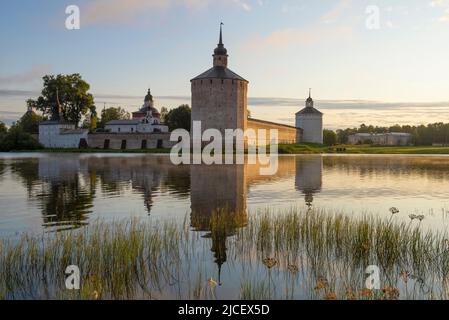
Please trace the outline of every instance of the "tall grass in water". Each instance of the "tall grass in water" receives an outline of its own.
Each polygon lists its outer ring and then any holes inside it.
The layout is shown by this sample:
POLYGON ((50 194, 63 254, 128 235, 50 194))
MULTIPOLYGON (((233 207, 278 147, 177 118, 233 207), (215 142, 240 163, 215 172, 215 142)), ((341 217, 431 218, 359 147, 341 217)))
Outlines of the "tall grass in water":
POLYGON ((286 212, 272 212, 268 210, 253 214, 247 222, 245 216, 217 210, 203 226, 207 233, 191 232, 189 224, 162 223, 151 225, 140 220, 132 220, 112 223, 96 222, 80 231, 68 231, 49 236, 36 237, 24 236, 18 242, 0 240, 0 298, 7 299, 33 298, 38 299, 131 299, 135 298, 152 299, 168 298, 187 299, 243 298, 248 299, 291 299, 295 298, 330 299, 424 298, 437 299, 448 298, 449 250, 446 235, 422 230, 417 222, 395 223, 394 219, 383 219, 368 215, 357 219, 341 214, 317 210, 307 211, 292 209, 286 212), (378 265, 381 271, 382 290, 363 290, 366 276, 365 270, 368 265, 378 265), (65 288, 65 267, 76 264, 81 270, 81 290, 70 291, 65 288), (217 281, 210 276, 214 265, 214 258, 226 264, 223 287, 227 293, 223 296, 217 281), (227 287, 226 279, 240 280, 240 290, 234 286, 227 287), (214 251, 215 258, 211 257, 210 249, 214 251))
POLYGON ((448 298, 449 260, 449 242, 443 234, 422 231, 419 223, 395 223, 391 220, 368 215, 358 218, 353 218, 343 214, 332 214, 318 210, 300 213, 295 208, 281 215, 270 212, 264 212, 249 221, 248 228, 237 234, 240 238, 238 250, 243 254, 255 253, 254 259, 259 260, 270 257, 278 262, 280 269, 284 270, 284 279, 288 275, 297 274, 302 276, 304 282, 310 281, 308 289, 311 298, 333 296, 340 298, 387 298, 394 297, 393 292, 403 291, 402 298, 448 298), (380 268, 383 284, 378 293, 362 291, 367 276, 364 270, 370 265, 375 265, 380 268))

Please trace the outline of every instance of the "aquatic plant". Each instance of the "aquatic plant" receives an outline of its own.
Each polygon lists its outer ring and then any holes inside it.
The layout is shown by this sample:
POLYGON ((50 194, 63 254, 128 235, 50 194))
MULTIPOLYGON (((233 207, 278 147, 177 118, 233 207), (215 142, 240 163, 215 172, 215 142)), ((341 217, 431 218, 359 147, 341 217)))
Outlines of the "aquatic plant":
POLYGON ((192 233, 190 225, 200 225, 185 218, 184 223, 166 222, 151 222, 135 219, 112 222, 96 221, 81 229, 37 236, 24 235, 18 240, 0 240, 0 298, 5 299, 187 299, 218 299, 222 298, 263 299, 295 299, 299 298, 320 299, 447 299, 449 292, 449 242, 447 234, 423 230, 420 224, 399 222, 371 215, 353 216, 337 212, 293 208, 285 211, 262 210, 248 215, 231 213, 225 210, 215 210, 201 225, 203 230, 192 233), (81 290, 67 290, 65 286, 65 267, 76 264, 81 271, 81 290), (368 265, 376 265, 380 268, 382 285, 380 290, 364 288, 366 276, 365 270, 368 265), (240 281, 240 290, 221 281, 220 272, 224 272, 229 280, 240 281), (219 267, 218 280, 215 276, 213 260, 219 267))

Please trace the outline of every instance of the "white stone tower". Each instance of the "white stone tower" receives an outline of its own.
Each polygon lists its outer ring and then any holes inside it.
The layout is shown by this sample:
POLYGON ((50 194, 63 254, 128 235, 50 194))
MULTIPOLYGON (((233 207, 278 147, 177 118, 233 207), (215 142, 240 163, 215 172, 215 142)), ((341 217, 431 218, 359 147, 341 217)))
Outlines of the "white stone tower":
POLYGON ((192 121, 201 121, 202 128, 202 133, 208 129, 218 129, 223 135, 226 129, 239 129, 246 130, 247 126, 247 99, 248 81, 236 74, 228 68, 228 53, 223 43, 221 24, 220 29, 219 42, 213 54, 213 67, 195 78, 191 80, 192 104, 192 121))
POLYGON ((297 113, 296 114, 296 127, 303 129, 302 137, 301 141, 298 142, 323 144, 323 115, 321 112, 314 108, 314 102, 311 96, 311 89, 309 89, 309 96, 306 102, 306 107, 297 113))

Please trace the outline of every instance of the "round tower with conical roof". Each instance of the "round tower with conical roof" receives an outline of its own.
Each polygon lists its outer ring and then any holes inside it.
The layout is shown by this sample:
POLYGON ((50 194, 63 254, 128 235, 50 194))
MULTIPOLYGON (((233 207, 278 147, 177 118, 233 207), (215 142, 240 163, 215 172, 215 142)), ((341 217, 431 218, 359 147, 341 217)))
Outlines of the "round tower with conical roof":
POLYGON ((296 127, 302 129, 302 136, 299 142, 323 144, 323 114, 314 107, 314 102, 311 96, 311 89, 309 89, 309 96, 306 101, 305 108, 300 111, 296 114, 296 127))
POLYGON ((192 106, 192 121, 201 121, 202 134, 206 129, 217 129, 224 135, 226 129, 239 129, 246 130, 247 126, 247 99, 248 81, 236 74, 228 68, 228 52, 223 43, 222 23, 220 29, 219 42, 214 51, 213 58, 213 67, 191 80, 192 106))

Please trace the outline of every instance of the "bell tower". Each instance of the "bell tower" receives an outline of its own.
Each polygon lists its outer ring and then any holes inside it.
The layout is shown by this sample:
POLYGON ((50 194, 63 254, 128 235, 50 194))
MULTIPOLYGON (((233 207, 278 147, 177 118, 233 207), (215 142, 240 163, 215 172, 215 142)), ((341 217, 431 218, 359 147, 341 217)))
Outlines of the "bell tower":
POLYGON ((213 59, 213 66, 216 67, 220 67, 227 68, 228 64, 228 57, 227 50, 224 46, 222 36, 222 29, 223 23, 220 24, 220 29, 219 42, 216 49, 214 50, 213 59))

